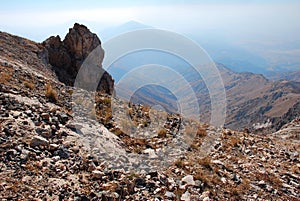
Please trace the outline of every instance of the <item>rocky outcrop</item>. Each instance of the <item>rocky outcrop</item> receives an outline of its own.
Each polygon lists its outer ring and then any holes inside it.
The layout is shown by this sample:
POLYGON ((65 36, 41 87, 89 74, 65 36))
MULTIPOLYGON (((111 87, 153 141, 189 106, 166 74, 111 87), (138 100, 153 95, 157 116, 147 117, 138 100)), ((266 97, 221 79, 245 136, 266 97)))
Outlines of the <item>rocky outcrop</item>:
MULTIPOLYGON (((101 42, 96 34, 92 33, 86 26, 75 23, 73 28, 70 28, 68 33, 63 41, 61 39, 59 36, 53 36, 44 41, 43 45, 48 51, 49 62, 54 68, 59 80, 66 84, 71 86, 73 85, 80 68, 85 60, 89 55, 95 48, 100 47, 99 55, 97 55, 97 62, 96 64, 99 69, 100 77, 102 73, 102 77, 98 85, 97 89, 106 93, 111 94, 113 90, 114 82, 112 78, 107 72, 102 69, 102 63, 104 55, 104 51, 101 47, 101 42)), ((95 72, 89 72, 89 74, 84 75, 87 77, 94 76, 95 72)))

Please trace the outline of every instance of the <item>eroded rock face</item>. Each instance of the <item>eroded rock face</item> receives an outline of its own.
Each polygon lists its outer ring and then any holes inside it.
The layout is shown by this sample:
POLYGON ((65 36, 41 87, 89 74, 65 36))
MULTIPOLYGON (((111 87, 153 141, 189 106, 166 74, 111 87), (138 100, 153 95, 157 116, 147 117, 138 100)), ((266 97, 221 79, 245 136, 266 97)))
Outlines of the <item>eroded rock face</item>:
MULTIPOLYGON (((106 72, 102 68, 102 63, 104 56, 104 51, 101 47, 101 43, 99 39, 96 34, 92 33, 86 26, 75 23, 73 28, 70 28, 68 33, 63 41, 61 40, 59 36, 53 36, 49 38, 43 42, 43 46, 48 50, 49 59, 49 63, 55 68, 55 71, 58 76, 59 80, 63 82, 68 85, 73 85, 80 68, 85 60, 89 55, 95 48, 99 47, 99 55, 97 55, 97 60, 95 64, 99 68, 98 72, 102 77, 97 88, 99 90, 112 95, 113 90, 114 82, 111 76, 106 72)), ((89 81, 88 76, 95 76, 95 72, 87 72, 89 73, 84 75, 89 81)))

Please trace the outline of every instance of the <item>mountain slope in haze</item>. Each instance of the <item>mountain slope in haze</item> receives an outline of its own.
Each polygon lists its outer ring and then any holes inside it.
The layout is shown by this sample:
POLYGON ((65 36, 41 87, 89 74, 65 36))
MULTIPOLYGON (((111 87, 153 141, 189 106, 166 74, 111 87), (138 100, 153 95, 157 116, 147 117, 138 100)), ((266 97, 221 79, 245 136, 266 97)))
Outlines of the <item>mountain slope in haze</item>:
MULTIPOLYGON (((266 129, 276 130, 279 119, 284 117, 287 118, 290 110, 294 110, 300 101, 300 83, 291 81, 279 81, 275 82, 267 79, 261 74, 247 73, 237 73, 227 68, 221 64, 217 64, 217 68, 219 69, 221 76, 223 80, 226 93, 227 107, 225 126, 230 128, 237 129, 247 128, 253 130, 257 129, 261 126, 256 125, 265 125, 266 129), (270 120, 271 124, 264 124, 270 120)), ((186 77, 188 81, 193 79, 192 86, 198 96, 200 106, 202 114, 202 120, 209 121, 209 117, 208 115, 210 107, 209 97, 209 93, 202 79, 195 80, 195 73, 187 73, 186 77)), ((300 111, 295 110, 291 118, 292 119, 299 115, 300 115, 300 111)))
MULTIPOLYGON (((300 100, 300 83, 291 81, 280 81, 274 82, 267 79, 264 76, 251 73, 235 73, 225 68, 222 69, 221 74, 225 84, 228 104, 227 111, 227 125, 230 127, 241 127, 255 128, 255 124, 263 124, 269 120, 275 124, 276 119, 283 117, 289 110, 293 109, 300 100)), ((276 126, 269 124, 270 128, 276 126)))
POLYGON ((263 74, 267 72, 266 66, 268 66, 268 62, 260 55, 252 51, 247 50, 237 44, 233 41, 230 41, 220 34, 214 32, 212 33, 208 32, 208 33, 204 32, 199 34, 198 36, 191 36, 194 40, 198 41, 201 46, 203 47, 216 63, 221 63, 230 69, 236 72, 249 72, 263 74))
MULTIPOLYGON (((263 75, 245 72, 239 73, 233 71, 221 64, 216 64, 219 70, 225 86, 227 103, 227 113, 226 124, 229 128, 240 129, 244 128, 255 129, 268 125, 270 129, 277 129, 277 125, 265 124, 268 120, 274 123, 276 122, 295 107, 296 103, 300 102, 300 93, 299 89, 300 83, 291 81, 273 81, 266 79, 263 75)), ((143 51, 130 54, 120 59, 108 70, 116 79, 116 84, 124 76, 132 70, 146 64, 152 63, 167 66, 181 74, 184 79, 189 82, 197 97, 200 108, 200 113, 201 121, 209 122, 210 118, 210 101, 209 92, 205 84, 200 75, 191 68, 186 62, 181 59, 165 53, 150 51, 143 51)), ((139 103, 151 105, 160 104, 168 111, 176 110, 175 104, 172 102, 176 101, 173 96, 165 95, 166 91, 153 86, 146 89, 140 90, 134 99, 139 103)), ((188 86, 178 86, 177 91, 182 94, 186 91, 188 86)), ((174 84, 170 80, 170 85, 177 86, 177 81, 173 80, 174 84)))
POLYGON ((266 74, 266 77, 271 80, 287 80, 291 81, 300 82, 300 71, 293 71, 291 72, 271 72, 266 74))

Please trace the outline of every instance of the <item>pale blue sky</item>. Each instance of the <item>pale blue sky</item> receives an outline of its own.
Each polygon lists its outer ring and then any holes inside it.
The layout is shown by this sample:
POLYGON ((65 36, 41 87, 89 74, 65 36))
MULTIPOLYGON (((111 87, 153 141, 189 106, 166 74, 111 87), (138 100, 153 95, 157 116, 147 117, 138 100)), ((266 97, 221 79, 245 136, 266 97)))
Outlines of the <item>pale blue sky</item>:
POLYGON ((256 35, 263 38, 281 39, 285 37, 299 39, 300 21, 300 2, 292 0, 265 0, 261 1, 257 0, 240 1, 236 0, 223 1, 213 0, 166 1, 136 1, 100 1, 93 0, 87 1, 73 0, 49 1, 19 0, 1 1, 0 16, 0 29, 4 31, 9 31, 38 41, 42 40, 50 34, 55 33, 62 34, 68 29, 64 26, 70 26, 75 22, 81 22, 87 24, 93 31, 98 32, 110 26, 115 26, 131 20, 135 20, 156 27, 187 33, 194 33, 204 30, 213 30, 226 32, 233 37, 241 37, 252 36, 253 41, 256 35))
POLYGON ((250 51, 256 52, 272 63, 278 63, 278 57, 283 65, 288 64, 291 62, 300 64, 300 0, 229 0, 225 1, 217 0, 172 0, 164 1, 154 0, 150 1, 140 0, 107 1, 95 0, 50 0, 41 1, 31 0, 12 0, 1 2, 0 13, 0 30, 28 38, 32 40, 40 42, 53 35, 59 35, 63 38, 76 21, 89 27, 92 31, 99 34, 102 31, 125 23, 134 20, 155 27, 177 32, 190 37, 195 40, 207 42, 208 37, 212 42, 215 38, 220 41, 229 41, 231 45, 238 45, 250 51))

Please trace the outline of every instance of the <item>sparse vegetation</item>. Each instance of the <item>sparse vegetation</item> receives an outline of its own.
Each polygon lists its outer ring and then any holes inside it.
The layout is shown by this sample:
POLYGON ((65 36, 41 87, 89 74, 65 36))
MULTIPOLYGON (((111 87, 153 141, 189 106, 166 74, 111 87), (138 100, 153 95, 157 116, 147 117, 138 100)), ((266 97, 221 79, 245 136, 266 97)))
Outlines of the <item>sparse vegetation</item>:
POLYGON ((212 170, 211 163, 211 158, 207 156, 207 157, 202 158, 198 160, 198 163, 205 168, 209 170, 212 170))
POLYGON ((6 69, 2 71, 2 67, 3 69, 4 67, 1 66, 0 79, 0 83, 5 84, 7 84, 12 77, 12 70, 9 68, 5 68, 6 69))
POLYGON ((249 182, 249 180, 245 178, 244 178, 240 184, 235 185, 231 186, 231 190, 229 192, 230 196, 235 199, 239 200, 243 199, 242 198, 243 193, 244 195, 245 189, 249 189, 251 188, 249 182))
POLYGON ((118 136, 122 136, 124 133, 120 128, 116 128, 110 131, 112 132, 116 135, 118 136))
POLYGON ((205 137, 207 134, 207 132, 205 128, 199 127, 197 131, 197 136, 200 137, 205 137))
POLYGON ((167 130, 165 128, 161 128, 163 129, 159 130, 158 135, 159 138, 165 138, 167 134, 167 130))
POLYGON ((181 159, 177 159, 174 164, 179 168, 182 168, 184 165, 183 160, 181 159))
POLYGON ((103 100, 103 103, 106 105, 110 106, 111 102, 111 98, 107 97, 106 96, 103 100))
POLYGON ((45 87, 45 96, 52 102, 56 103, 58 100, 58 95, 56 91, 52 87, 48 82, 45 87))
POLYGON ((68 89, 67 92, 69 95, 73 95, 74 91, 73 89, 68 89))
POLYGON ((35 84, 32 82, 28 81, 24 81, 23 83, 25 87, 26 87, 32 90, 35 88, 35 84))
POLYGON ((193 143, 189 146, 193 149, 197 149, 200 145, 197 143, 195 142, 193 143))
POLYGON ((238 147, 239 142, 240 144, 240 140, 237 136, 233 136, 229 138, 229 143, 231 147, 238 147))

